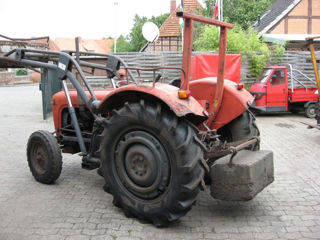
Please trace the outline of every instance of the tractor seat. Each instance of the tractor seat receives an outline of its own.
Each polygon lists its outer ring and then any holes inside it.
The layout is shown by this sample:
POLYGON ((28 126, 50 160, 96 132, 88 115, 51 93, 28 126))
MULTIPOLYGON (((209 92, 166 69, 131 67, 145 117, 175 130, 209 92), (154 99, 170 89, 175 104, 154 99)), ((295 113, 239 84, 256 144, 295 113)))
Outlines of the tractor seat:
POLYGON ((181 81, 180 78, 174 78, 176 79, 171 79, 173 80, 169 81, 169 84, 174 86, 178 88, 180 88, 181 81))

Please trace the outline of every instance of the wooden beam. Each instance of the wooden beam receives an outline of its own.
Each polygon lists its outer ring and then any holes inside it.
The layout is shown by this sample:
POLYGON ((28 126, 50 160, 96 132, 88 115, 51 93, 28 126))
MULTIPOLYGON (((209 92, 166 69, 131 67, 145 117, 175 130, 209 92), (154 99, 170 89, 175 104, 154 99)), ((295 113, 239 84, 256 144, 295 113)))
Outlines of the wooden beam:
POLYGON ((312 17, 311 19, 312 15, 312 0, 308 0, 308 34, 312 34, 312 17))
POLYGON ((288 34, 288 17, 285 18, 284 27, 284 33, 287 34, 288 34))

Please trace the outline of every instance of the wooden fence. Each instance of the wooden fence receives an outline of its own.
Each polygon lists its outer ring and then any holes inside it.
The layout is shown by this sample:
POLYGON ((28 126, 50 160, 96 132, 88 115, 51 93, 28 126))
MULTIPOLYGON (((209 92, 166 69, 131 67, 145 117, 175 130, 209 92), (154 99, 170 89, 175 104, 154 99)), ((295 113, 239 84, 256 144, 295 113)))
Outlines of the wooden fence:
MULTIPOLYGON (((162 66, 181 67, 182 61, 182 53, 180 52, 137 52, 131 53, 117 53, 116 55, 120 57, 131 66, 146 68, 158 67, 162 66)), ((287 51, 284 55, 281 62, 275 64, 271 61, 268 65, 282 65, 291 64, 294 69, 297 69, 309 77, 309 78, 314 79, 314 73, 311 61, 311 57, 309 51, 287 51)), ((242 61, 241 72, 241 82, 251 85, 255 80, 255 78, 251 76, 250 71, 248 64, 244 61, 242 61)), ((174 78, 180 77, 180 71, 176 70, 162 70, 162 75, 165 81, 169 81, 174 78)), ((141 79, 147 81, 153 78, 153 72, 142 72, 141 79)), ((307 82, 303 76, 299 74, 300 75, 296 75, 299 80, 307 84, 307 82)), ((214 52, 195 52, 192 54, 217 54, 214 52)), ((317 58, 317 62, 320 63, 320 50, 316 54, 317 58)), ((248 58, 247 61, 251 61, 248 58)))
MULTIPOLYGON (((119 53, 115 54, 123 59, 130 67, 150 68, 166 66, 181 68, 182 62, 182 52, 130 52, 128 53, 119 53)), ((281 62, 275 64, 270 61, 269 65, 280 65, 291 64, 294 69, 297 69, 310 78, 315 79, 310 53, 307 51, 286 51, 281 62)), ((246 62, 251 60, 247 59, 246 61, 242 61, 241 68, 241 82, 250 85, 257 79, 251 76, 249 66, 246 62)), ((179 78, 181 74, 179 70, 161 70, 161 74, 165 83, 175 78, 179 78)), ((94 88, 106 85, 107 82, 105 77, 95 77, 88 78, 94 88)), ((152 81, 153 77, 153 71, 145 71, 141 73, 141 81, 152 81)), ((300 74, 295 74, 298 80, 309 86, 314 85, 309 82, 300 74)), ((217 54, 214 52, 195 52, 192 54, 217 54)), ((316 54, 318 65, 320 62, 320 50, 316 54)), ((4 83, 6 77, 3 76, 2 82, 4 83)), ((137 74, 134 70, 134 74, 137 78, 137 74)))

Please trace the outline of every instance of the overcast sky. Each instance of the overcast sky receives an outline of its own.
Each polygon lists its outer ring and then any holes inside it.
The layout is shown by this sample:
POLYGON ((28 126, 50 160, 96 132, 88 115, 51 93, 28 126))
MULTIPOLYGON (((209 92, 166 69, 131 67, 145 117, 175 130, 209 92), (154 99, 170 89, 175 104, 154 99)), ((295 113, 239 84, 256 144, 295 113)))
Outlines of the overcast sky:
MULTIPOLYGON (((49 36, 54 39, 58 37, 69 37, 73 38, 80 35, 83 38, 96 39, 100 39, 107 36, 124 35, 128 34, 133 24, 133 19, 135 14, 150 17, 170 12, 170 0, 92 0, 88 1, 72 0, 56 0, 50 1, 42 0, 0 0, 0 34, 12 37, 28 38, 29 37, 49 36), (115 6, 114 2, 118 2, 118 6, 115 6)), ((177 0, 177 5, 180 0, 177 0)))

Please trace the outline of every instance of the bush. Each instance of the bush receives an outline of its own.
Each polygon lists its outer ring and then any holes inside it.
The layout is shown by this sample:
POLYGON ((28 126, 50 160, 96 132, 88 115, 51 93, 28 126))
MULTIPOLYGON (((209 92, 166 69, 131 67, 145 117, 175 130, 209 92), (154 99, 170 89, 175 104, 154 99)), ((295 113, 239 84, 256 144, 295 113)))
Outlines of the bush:
POLYGON ((24 76, 28 75, 28 71, 25 69, 19 69, 15 71, 15 76, 24 76))
POLYGON ((285 48, 284 47, 286 43, 284 45, 277 43, 273 46, 273 55, 274 57, 273 64, 276 64, 282 61, 282 58, 285 52, 285 48))

